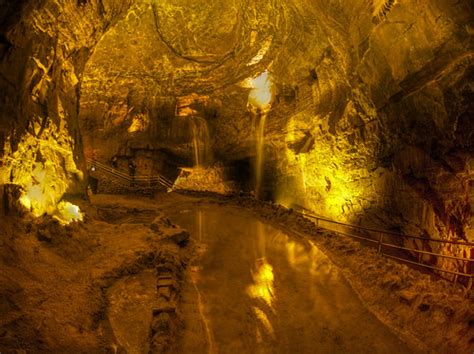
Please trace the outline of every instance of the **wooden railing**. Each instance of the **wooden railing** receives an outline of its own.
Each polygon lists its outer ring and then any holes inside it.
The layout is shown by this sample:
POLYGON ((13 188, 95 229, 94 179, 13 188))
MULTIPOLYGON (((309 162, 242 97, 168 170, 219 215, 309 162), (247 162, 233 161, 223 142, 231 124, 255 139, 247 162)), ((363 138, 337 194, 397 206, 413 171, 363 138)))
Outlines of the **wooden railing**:
POLYGON ((173 189, 173 183, 161 175, 147 176, 139 176, 141 175, 133 176, 129 175, 119 170, 105 164, 99 161, 92 159, 87 159, 88 167, 91 172, 99 171, 104 173, 126 185, 130 187, 138 189, 141 188, 154 188, 157 186, 161 186, 167 189, 173 189))
POLYGON ((425 249, 425 242, 431 242, 449 245, 456 245, 463 246, 470 250, 474 247, 474 243, 461 241, 449 240, 445 240, 434 238, 427 238, 371 228, 363 227, 335 221, 330 219, 318 216, 305 212, 300 212, 302 216, 315 220, 316 226, 330 230, 339 234, 366 241, 377 247, 377 252, 387 257, 403 262, 444 273, 454 275, 450 280, 457 282, 459 277, 464 277, 468 280, 465 284, 467 291, 471 291, 473 284, 473 278, 471 266, 474 259, 434 252, 425 249), (462 271, 445 269, 429 264, 422 262, 422 255, 427 255, 462 262, 462 271), (390 235, 396 237, 396 240, 404 240, 408 239, 421 240, 421 249, 399 245, 395 243, 388 243, 390 235), (406 252, 411 252, 417 255, 416 259, 409 259, 406 252), (404 251, 399 254, 390 254, 388 250, 397 250, 404 251), (345 231, 337 230, 337 226, 341 226, 346 229, 345 231))

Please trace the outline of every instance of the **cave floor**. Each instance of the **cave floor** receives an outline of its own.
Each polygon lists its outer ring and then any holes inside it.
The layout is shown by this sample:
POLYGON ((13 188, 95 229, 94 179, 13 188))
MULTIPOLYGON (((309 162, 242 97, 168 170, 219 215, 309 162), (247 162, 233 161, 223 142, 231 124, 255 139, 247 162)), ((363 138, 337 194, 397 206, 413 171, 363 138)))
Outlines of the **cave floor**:
POLYGON ((97 195, 80 205, 87 215, 84 223, 60 229, 51 221, 22 218, 0 218, 0 351, 103 353, 191 352, 256 353, 332 353, 465 352, 472 345, 474 312, 471 301, 464 296, 462 287, 438 280, 387 259, 351 240, 317 228, 309 221, 285 209, 249 198, 233 198, 160 193, 151 198, 133 196, 97 195), (164 272, 171 285, 160 288, 164 272))

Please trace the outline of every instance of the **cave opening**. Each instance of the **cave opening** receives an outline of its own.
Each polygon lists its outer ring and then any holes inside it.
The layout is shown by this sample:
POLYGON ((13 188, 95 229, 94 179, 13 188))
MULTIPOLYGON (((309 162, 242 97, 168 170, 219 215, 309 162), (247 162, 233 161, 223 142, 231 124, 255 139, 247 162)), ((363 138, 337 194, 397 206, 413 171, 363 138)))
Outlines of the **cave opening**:
POLYGON ((324 352, 383 352, 466 351, 472 347, 472 285, 474 184, 473 131, 473 6, 470 1, 354 0, 229 1, 179 0, 59 0, 29 1, 0 0, 0 351, 81 352, 311 352, 316 344, 324 352), (374 338, 357 339, 354 330, 362 320, 374 338), (358 295, 360 302, 347 299, 358 295))

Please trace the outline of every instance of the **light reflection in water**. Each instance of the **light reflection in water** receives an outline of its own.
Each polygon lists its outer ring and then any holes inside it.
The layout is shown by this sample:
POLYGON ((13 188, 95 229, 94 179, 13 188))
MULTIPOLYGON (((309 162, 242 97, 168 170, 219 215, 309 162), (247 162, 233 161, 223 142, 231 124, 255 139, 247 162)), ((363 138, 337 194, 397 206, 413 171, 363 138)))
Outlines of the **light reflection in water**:
POLYGON ((300 237, 292 237, 251 217, 234 215, 234 209, 222 209, 220 205, 218 210, 197 210, 187 215, 181 214, 178 224, 188 227, 196 239, 202 235, 200 267, 193 282, 200 292, 192 299, 197 306, 190 316, 200 315, 202 323, 202 337, 207 339, 202 351, 195 351, 196 333, 194 327, 188 328, 189 338, 185 340, 189 350, 181 352, 263 353, 286 352, 312 353, 317 351, 324 353, 339 353, 355 344, 354 352, 365 353, 368 345, 374 348, 373 352, 396 353, 406 353, 394 337, 362 307, 356 295, 327 256, 310 241, 300 237), (354 339, 360 335, 360 327, 372 335, 360 342, 354 339), (315 337, 319 334, 328 340, 321 342, 322 348, 315 348, 315 337), (388 342, 386 346, 382 340, 371 340, 379 336, 388 342), (337 334, 337 338, 326 338, 329 333, 337 334))
POLYGON ((269 264, 265 258, 261 258, 256 260, 256 271, 252 273, 253 282, 247 289, 247 293, 250 297, 263 300, 271 309, 274 299, 274 280, 273 267, 269 264))
MULTIPOLYGON (((270 337, 274 338, 274 329, 265 311, 266 308, 270 308, 274 314, 275 310, 273 304, 275 297, 273 267, 268 262, 265 257, 256 259, 255 266, 256 270, 252 272, 253 283, 247 287, 247 294, 252 298, 263 301, 269 307, 260 305, 251 307, 253 310, 257 318, 270 337)), ((262 342, 262 336, 259 328, 257 326, 256 331, 257 342, 262 342)), ((259 237, 259 242, 262 238, 264 241, 264 237, 259 237)), ((263 232, 261 235, 264 236, 263 232)))
MULTIPOLYGON (((258 307, 253 306, 253 310, 257 317, 264 327, 269 335, 273 338, 274 338, 274 330, 272 325, 265 312, 258 307)), ((257 328, 257 342, 261 342, 262 341, 262 337, 259 328, 257 328)))
POLYGON ((307 265, 309 260, 309 256, 304 246, 300 243, 294 241, 290 241, 287 236, 282 235, 285 239, 284 243, 286 250, 288 262, 291 267, 295 270, 299 267, 303 267, 307 265))

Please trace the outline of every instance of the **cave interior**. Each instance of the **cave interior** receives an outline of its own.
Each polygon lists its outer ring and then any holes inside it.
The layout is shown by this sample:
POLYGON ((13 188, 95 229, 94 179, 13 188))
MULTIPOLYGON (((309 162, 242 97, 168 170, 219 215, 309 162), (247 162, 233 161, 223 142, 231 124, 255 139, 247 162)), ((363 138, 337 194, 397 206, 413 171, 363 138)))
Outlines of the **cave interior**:
MULTIPOLYGON (((201 332, 190 333, 194 319, 182 308, 183 299, 197 302, 199 263, 202 248, 203 218, 227 220, 227 214, 213 210, 239 206, 244 214, 252 211, 273 224, 286 224, 286 231, 307 235, 342 269, 362 301, 415 351, 471 352, 474 345, 474 311, 471 294, 474 251, 474 89, 474 4, 469 0, 269 0, 265 1, 141 0, 0 0, 0 319, 0 352, 214 352, 309 352, 307 347, 277 340, 279 331, 292 334, 293 326, 282 327, 261 310, 254 311, 261 324, 250 346, 223 347, 216 328, 220 322, 205 305, 201 332), (178 212, 197 209, 202 203, 212 210, 196 211, 197 228, 178 212), (412 265, 377 256, 377 241, 394 257, 407 259, 412 265), (340 233, 368 237, 359 243, 340 233), (372 262, 392 262, 377 271, 372 262), (380 315, 389 306, 397 314, 380 315), (140 293, 144 300, 125 301, 140 293), (193 335, 204 338, 192 347, 193 335)), ((261 254, 252 273, 252 281, 274 279, 272 267, 261 254)), ((354 351, 321 345, 321 352, 354 351)), ((267 228, 255 221, 257 239, 267 228)), ((244 227, 229 216, 229 229, 244 227)), ((226 253, 226 248, 210 248, 206 253, 226 253)), ((285 239, 286 251, 295 244, 285 239)))

